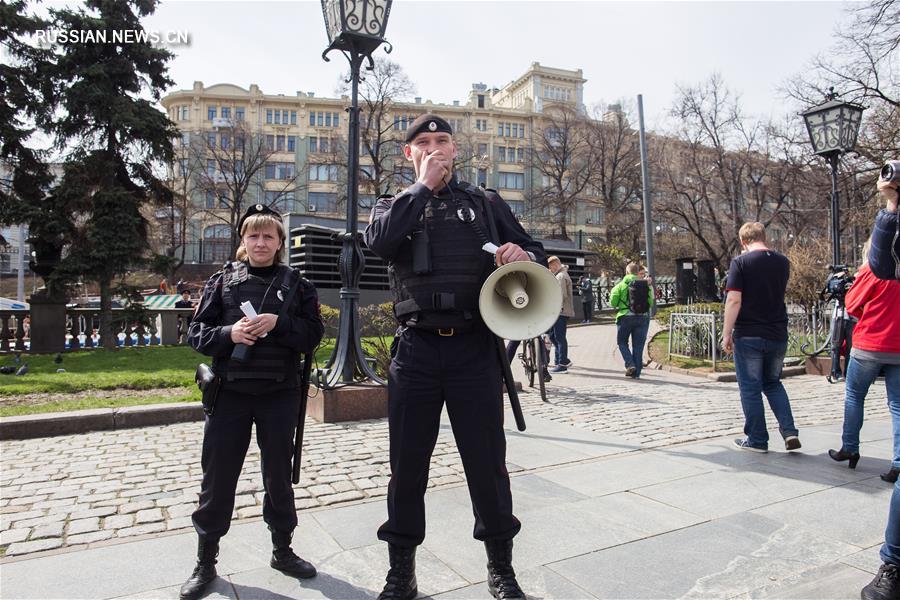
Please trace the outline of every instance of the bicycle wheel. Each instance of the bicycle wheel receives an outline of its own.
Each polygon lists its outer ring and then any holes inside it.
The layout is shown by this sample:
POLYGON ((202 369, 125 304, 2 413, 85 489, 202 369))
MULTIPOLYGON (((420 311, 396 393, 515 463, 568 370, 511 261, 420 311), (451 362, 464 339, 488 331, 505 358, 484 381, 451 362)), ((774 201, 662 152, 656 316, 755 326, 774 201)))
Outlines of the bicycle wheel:
POLYGON ((531 344, 531 340, 527 340, 522 343, 522 352, 520 355, 526 372, 529 387, 534 387, 534 382, 536 370, 536 364, 533 345, 531 344))
POLYGON ((543 402, 547 402, 547 399, 544 374, 547 366, 544 363, 543 354, 541 346, 543 342, 540 336, 539 336, 529 341, 529 345, 532 346, 535 357, 535 363, 541 398, 543 402))

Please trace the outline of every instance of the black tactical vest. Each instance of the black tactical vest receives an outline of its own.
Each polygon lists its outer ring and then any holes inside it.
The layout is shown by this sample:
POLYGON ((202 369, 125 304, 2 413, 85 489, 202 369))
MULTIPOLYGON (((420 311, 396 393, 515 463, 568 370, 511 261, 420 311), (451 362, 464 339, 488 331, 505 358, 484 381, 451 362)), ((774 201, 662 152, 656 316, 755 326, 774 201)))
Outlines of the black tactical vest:
MULTIPOLYGON (((264 278, 249 274, 240 262, 226 264, 223 277, 223 323, 235 323, 244 316, 240 308, 242 302, 249 301, 258 314, 266 313, 279 314, 295 276, 290 268, 283 266, 279 267, 272 278, 264 278)), ((226 358, 216 365, 216 372, 221 373, 226 382, 239 382, 247 380, 267 380, 288 387, 296 386, 297 370, 297 355, 288 348, 273 343, 270 332, 268 337, 258 339, 249 351, 249 360, 241 362, 226 358)), ((302 290, 298 290, 293 302, 299 302, 302 290)))
POLYGON ((453 183, 453 193, 458 205, 446 190, 430 200, 423 213, 421 224, 427 231, 431 268, 430 272, 417 274, 413 268, 413 252, 407 246, 389 266, 389 279, 395 302, 395 315, 401 323, 429 329, 470 328, 478 323, 478 299, 481 286, 491 270, 492 256, 480 248, 484 243, 469 220, 473 214, 484 231, 488 229, 485 213, 486 201, 481 191, 466 184, 453 183))

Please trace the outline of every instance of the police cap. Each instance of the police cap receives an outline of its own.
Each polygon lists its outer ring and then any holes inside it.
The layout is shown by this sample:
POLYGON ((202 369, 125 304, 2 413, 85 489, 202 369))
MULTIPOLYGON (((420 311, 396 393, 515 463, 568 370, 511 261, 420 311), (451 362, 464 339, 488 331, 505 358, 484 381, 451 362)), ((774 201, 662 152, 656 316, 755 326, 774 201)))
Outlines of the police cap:
POLYGON ((238 232, 242 231, 244 223, 248 217, 258 214, 271 214, 277 221, 282 222, 282 218, 280 214, 269 207, 260 203, 251 205, 241 218, 238 225, 238 232))
POLYGON ((444 132, 452 135, 452 129, 448 122, 442 118, 436 115, 430 113, 426 113, 415 119, 408 128, 405 142, 410 143, 419 133, 426 132, 444 132))

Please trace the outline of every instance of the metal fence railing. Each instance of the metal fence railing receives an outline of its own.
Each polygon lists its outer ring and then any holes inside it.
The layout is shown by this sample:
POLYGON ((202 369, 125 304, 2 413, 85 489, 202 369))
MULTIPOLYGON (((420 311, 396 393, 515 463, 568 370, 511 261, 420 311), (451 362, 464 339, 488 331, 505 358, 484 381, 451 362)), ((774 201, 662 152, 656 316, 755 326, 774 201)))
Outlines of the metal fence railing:
MULTIPOLYGON (((687 305, 681 311, 670 314, 668 349, 669 355, 706 360, 711 362, 714 370, 718 362, 732 360, 733 356, 725 353, 721 348, 724 322, 724 310, 714 311, 705 307, 687 305)), ((800 357, 822 346, 828 338, 832 317, 830 307, 826 302, 812 307, 788 305, 788 345, 786 357, 800 357)))

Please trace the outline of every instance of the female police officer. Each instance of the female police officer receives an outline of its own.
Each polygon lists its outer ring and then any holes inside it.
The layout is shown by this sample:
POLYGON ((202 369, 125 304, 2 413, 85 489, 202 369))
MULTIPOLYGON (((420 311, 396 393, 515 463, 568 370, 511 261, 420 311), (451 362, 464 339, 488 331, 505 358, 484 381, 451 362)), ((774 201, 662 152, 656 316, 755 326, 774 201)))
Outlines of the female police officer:
POLYGON ((235 491, 254 423, 260 452, 264 489, 263 517, 271 532, 273 545, 271 567, 304 579, 316 575, 315 567, 294 554, 289 543, 297 522, 291 478, 294 433, 299 411, 297 369, 299 354, 313 351, 324 334, 315 287, 280 262, 286 236, 280 215, 259 203, 248 210, 239 223, 241 241, 235 260, 209 279, 189 330, 189 342, 194 349, 213 358, 213 370, 222 380, 213 414, 206 419, 202 452, 203 477, 198 508, 191 517, 199 537, 197 566, 181 590, 181 599, 198 598, 216 575, 215 566, 219 539, 228 531, 234 504, 235 491), (258 316, 252 319, 242 315, 241 302, 250 302, 258 316))

